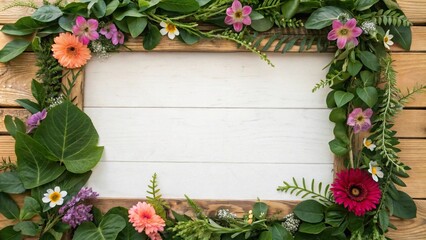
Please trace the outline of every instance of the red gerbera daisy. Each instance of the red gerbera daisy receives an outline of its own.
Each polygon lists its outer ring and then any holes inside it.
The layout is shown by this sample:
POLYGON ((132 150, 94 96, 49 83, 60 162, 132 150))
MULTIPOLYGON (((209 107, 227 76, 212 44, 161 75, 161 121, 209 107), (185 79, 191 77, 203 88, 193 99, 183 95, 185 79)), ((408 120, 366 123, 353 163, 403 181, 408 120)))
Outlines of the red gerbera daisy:
POLYGON ((362 216, 368 211, 375 209, 377 204, 380 202, 381 195, 381 191, 377 182, 372 179, 368 172, 360 169, 350 169, 348 170, 344 170, 337 174, 337 177, 332 185, 331 190, 335 199, 336 203, 341 204, 350 211, 356 213, 354 214, 358 216, 362 216))

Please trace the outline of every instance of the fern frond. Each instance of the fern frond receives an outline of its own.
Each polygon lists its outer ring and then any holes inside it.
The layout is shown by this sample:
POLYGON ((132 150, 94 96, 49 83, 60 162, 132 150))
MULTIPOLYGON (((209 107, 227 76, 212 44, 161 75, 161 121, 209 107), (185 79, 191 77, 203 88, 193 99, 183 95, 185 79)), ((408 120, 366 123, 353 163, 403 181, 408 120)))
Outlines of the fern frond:
POLYGON ((195 214, 198 220, 199 219, 207 219, 207 216, 204 214, 202 209, 191 199, 186 195, 184 195, 190 207, 191 207, 195 214))
POLYGON ((407 89, 407 93, 404 95, 400 97, 399 102, 401 105, 405 105, 415 94, 420 93, 426 91, 426 85, 416 85, 411 89, 407 89))
POLYGON ((20 0, 16 0, 12 2, 8 4, 7 4, 1 8, 0 7, 0 12, 6 11, 6 10, 17 7, 21 7, 37 9, 38 7, 36 3, 32 0, 24 1, 20 0))
POLYGON ((2 156, 2 161, 0 163, 0 172, 11 171, 13 171, 17 169, 17 168, 16 164, 12 162, 10 157, 6 158, 3 158, 2 156))
POLYGON ((326 79, 324 81, 323 79, 318 83, 316 84, 312 90, 313 93, 321 88, 322 88, 333 85, 336 81, 343 81, 344 79, 343 74, 344 76, 344 72, 343 70, 339 71, 337 70, 333 70, 335 71, 331 71, 326 75, 326 79))
POLYGON ((393 10, 390 9, 385 11, 382 9, 377 12, 373 13, 374 14, 371 18, 371 21, 375 23, 375 24, 387 26, 394 26, 398 27, 403 26, 408 27, 412 25, 410 21, 408 19, 404 14, 397 11, 393 10))
POLYGON ((329 205, 333 204, 331 192, 329 190, 330 187, 329 184, 323 189, 323 183, 321 182, 318 183, 317 188, 313 178, 311 182, 310 187, 306 184, 305 178, 302 178, 302 184, 298 183, 293 176, 291 183, 284 181, 284 185, 277 188, 277 190, 287 193, 293 194, 302 198, 310 197, 311 198, 320 201, 325 205, 329 205))
POLYGON ((258 11, 266 10, 268 9, 277 8, 281 5, 281 1, 279 0, 264 0, 266 1, 262 1, 264 2, 255 9, 258 11))
POLYGON ((169 204, 163 199, 162 200, 162 196, 158 187, 157 179, 157 175, 155 172, 150 181, 151 184, 147 186, 149 190, 147 190, 148 196, 146 196, 147 200, 147 202, 153 206, 157 214, 163 218, 165 220, 167 219, 166 212, 165 208, 168 209, 170 208, 169 204))

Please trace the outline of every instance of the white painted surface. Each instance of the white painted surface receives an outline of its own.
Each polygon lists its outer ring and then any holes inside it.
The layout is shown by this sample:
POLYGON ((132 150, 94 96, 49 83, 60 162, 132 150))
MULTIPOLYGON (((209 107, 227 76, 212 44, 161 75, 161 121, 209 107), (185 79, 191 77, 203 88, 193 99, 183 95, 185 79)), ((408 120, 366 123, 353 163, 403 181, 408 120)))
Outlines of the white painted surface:
POLYGON ((293 176, 299 178, 303 176, 330 183, 332 176, 332 155, 328 149, 328 141, 332 139, 332 126, 328 120, 329 111, 325 107, 326 90, 311 94, 312 87, 326 74, 321 70, 331 59, 330 55, 310 54, 270 55, 276 67, 272 68, 252 54, 245 53, 124 53, 116 54, 104 61, 92 60, 86 70, 85 111, 91 116, 100 136, 100 145, 106 146, 102 161, 95 169, 89 184, 101 193, 102 197, 143 198, 152 173, 157 172, 164 197, 182 198, 185 193, 194 198, 223 199, 294 199, 288 195, 276 192, 276 187, 293 176))

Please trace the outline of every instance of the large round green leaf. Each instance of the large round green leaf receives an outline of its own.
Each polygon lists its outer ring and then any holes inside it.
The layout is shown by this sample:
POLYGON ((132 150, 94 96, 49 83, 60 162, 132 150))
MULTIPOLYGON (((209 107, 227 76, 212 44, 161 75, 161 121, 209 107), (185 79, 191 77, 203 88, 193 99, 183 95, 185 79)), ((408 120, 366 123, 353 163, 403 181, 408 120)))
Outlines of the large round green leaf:
POLYGON ((74 235, 73 239, 76 240, 115 240, 120 231, 121 231, 125 228, 126 224, 125 220, 120 216, 116 214, 109 214, 103 218, 98 227, 94 223, 90 222, 86 222, 80 225, 77 229, 74 235))

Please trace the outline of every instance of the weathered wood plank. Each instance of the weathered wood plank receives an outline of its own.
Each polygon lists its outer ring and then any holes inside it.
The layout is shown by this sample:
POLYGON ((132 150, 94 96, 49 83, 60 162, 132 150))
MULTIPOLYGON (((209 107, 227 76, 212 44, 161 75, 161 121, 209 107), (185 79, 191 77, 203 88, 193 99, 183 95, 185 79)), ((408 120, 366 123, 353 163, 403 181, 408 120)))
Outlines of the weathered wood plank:
POLYGON ((21 108, 0 108, 0 134, 4 134, 7 133, 4 123, 5 116, 10 115, 13 117, 17 117, 24 121, 26 120, 30 113, 26 110, 21 108))
POLYGON ((7 63, 0 63, 0 107, 14 107, 19 106, 14 100, 19 99, 26 98, 33 99, 31 93, 31 82, 35 75, 37 68, 35 65, 35 54, 25 53, 14 60, 7 63))
POLYGON ((413 138, 426 138, 426 110, 412 110, 408 109, 403 111, 397 116, 394 128, 397 132, 397 136, 402 138, 406 137, 413 138))
MULTIPOLYGON (((1 12, 0 13, 0 23, 3 24, 13 23, 17 21, 20 18, 26 16, 30 16, 35 10, 35 9, 27 7, 14 7, 1 12)), ((2 10, 7 6, 8 6, 14 2, 14 0, 0 0, 0 9, 2 10)), ((39 0, 35 0, 32 2, 35 2, 37 6, 41 6, 43 1, 39 0)), ((24 2, 26 1, 21 1, 24 2)))
POLYGON ((397 0, 397 1, 400 6, 402 10, 407 16, 412 23, 417 24, 421 24, 426 23, 426 14, 425 16, 426 10, 426 1, 422 0, 397 0))
POLYGON ((8 159, 10 156, 10 158, 12 161, 16 161, 15 148, 15 143, 14 139, 10 136, 0 135, 0 160, 3 159, 8 159))
MULTIPOLYGON (((392 223, 399 229, 397 231, 392 230, 388 233, 388 237, 395 239, 418 240, 423 240, 426 235, 426 200, 415 200, 418 209, 417 218, 409 220, 392 219, 392 223)), ((223 200, 195 200, 200 207, 204 210, 204 213, 210 216, 214 216, 219 209, 228 209, 239 217, 241 217, 251 209, 255 201, 237 201, 233 200, 229 201, 223 200)), ((291 212, 292 209, 297 205, 298 201, 263 201, 270 206, 269 215, 277 214, 275 216, 280 218, 291 212)), ((99 208, 104 212, 115 206, 131 207, 139 201, 143 201, 143 199, 100 199, 95 202, 95 206, 99 208)), ((179 213, 183 213, 192 216, 194 215, 187 203, 183 200, 168 200, 172 209, 179 213)), ((0 228, 14 223, 13 221, 5 219, 0 215, 0 228)), ((22 202, 22 197, 17 197, 17 203, 22 202)))

